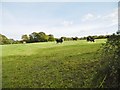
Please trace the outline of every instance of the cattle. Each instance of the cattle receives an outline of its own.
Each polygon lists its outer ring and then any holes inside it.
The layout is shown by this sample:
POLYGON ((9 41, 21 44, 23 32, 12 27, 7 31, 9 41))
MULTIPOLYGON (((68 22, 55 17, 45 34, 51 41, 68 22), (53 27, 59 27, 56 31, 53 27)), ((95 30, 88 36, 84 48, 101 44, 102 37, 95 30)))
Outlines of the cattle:
POLYGON ((77 41, 78 38, 77 37, 73 38, 72 36, 73 41, 77 41))
POLYGON ((90 42, 88 41, 92 42, 96 42, 95 41, 93 37, 87 37, 87 41, 90 42))
POLYGON ((58 39, 56 39, 56 42, 59 43, 63 43, 64 39, 62 38, 58 39))

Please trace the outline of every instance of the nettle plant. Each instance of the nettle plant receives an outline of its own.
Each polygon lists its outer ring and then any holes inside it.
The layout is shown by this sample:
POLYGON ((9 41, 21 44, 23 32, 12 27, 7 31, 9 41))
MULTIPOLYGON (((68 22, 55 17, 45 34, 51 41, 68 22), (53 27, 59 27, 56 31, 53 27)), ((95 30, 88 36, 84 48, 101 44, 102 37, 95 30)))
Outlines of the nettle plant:
POLYGON ((96 69, 96 74, 95 74, 92 82, 94 82, 91 84, 99 88, 113 88, 120 87, 120 81, 119 83, 120 77, 120 35, 118 34, 114 34, 112 35, 108 38, 106 43, 104 44, 103 45, 100 52, 100 61, 97 68, 96 69))

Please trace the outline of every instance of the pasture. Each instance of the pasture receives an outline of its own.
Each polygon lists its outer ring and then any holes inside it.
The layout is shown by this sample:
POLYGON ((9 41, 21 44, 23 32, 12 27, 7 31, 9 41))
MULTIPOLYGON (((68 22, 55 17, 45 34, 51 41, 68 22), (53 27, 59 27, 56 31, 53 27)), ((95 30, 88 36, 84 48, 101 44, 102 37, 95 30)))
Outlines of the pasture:
POLYGON ((94 71, 95 66, 96 68, 96 63, 98 63, 98 59, 99 55, 98 51, 100 47, 106 40, 104 39, 99 39, 101 40, 96 40, 96 42, 87 42, 86 40, 70 41, 66 41, 61 44, 57 44, 54 42, 37 43, 27 44, 20 44, 6 45, 0 46, 1 48, 2 46, 2 82, 3 88, 76 88, 87 88, 91 87, 90 84, 92 77, 92 76, 95 72, 94 71))

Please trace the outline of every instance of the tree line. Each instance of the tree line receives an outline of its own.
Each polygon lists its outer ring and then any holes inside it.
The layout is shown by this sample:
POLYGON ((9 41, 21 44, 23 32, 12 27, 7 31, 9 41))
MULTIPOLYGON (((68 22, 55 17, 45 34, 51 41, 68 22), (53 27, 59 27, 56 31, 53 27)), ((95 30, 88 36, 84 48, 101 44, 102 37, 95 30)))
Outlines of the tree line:
MULTIPOLYGON (((5 35, 0 34, 0 45, 7 44, 13 44, 28 43, 43 42, 52 42, 56 40, 57 39, 59 38, 55 38, 54 35, 51 34, 47 35, 46 33, 42 32, 34 32, 30 34, 29 35, 25 34, 21 36, 21 40, 16 40, 7 38, 5 35)), ((64 41, 79 40, 85 40, 88 39, 86 38, 90 36, 82 37, 78 38, 79 37, 68 37, 62 36, 61 38, 65 39, 64 40, 64 41)), ((98 35, 100 36, 95 35, 90 37, 93 37, 95 39, 105 39, 109 37, 111 35, 98 35)))
POLYGON ((4 35, 0 34, 0 45, 6 44, 10 44, 14 43, 15 44, 16 43, 17 45, 17 41, 13 40, 14 39, 9 39, 4 35))
POLYGON ((22 38, 23 42, 30 43, 39 42, 43 42, 54 41, 55 39, 53 35, 51 34, 47 35, 43 32, 38 32, 40 33, 34 32, 28 35, 24 34, 26 35, 22 35, 21 40, 22 38))
POLYGON ((48 35, 43 32, 38 32, 40 33, 34 32, 28 35, 26 34, 21 36, 21 40, 16 40, 7 38, 5 35, 0 34, 0 45, 9 44, 14 44, 27 43, 41 42, 55 41, 55 39, 53 35, 51 34, 48 35))

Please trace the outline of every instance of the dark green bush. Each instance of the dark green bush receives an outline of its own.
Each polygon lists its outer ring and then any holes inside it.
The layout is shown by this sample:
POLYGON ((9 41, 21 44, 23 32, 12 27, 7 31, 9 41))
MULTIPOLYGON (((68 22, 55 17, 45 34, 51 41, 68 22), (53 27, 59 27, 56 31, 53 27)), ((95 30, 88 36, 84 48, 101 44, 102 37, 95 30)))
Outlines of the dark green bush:
POLYGON ((96 73, 92 81, 92 85, 93 87, 102 88, 116 88, 120 87, 120 81, 119 83, 120 77, 120 35, 116 35, 114 34, 110 36, 107 41, 106 44, 105 44, 102 46, 100 54, 101 54, 100 57, 100 61, 98 65, 97 64, 96 73))

